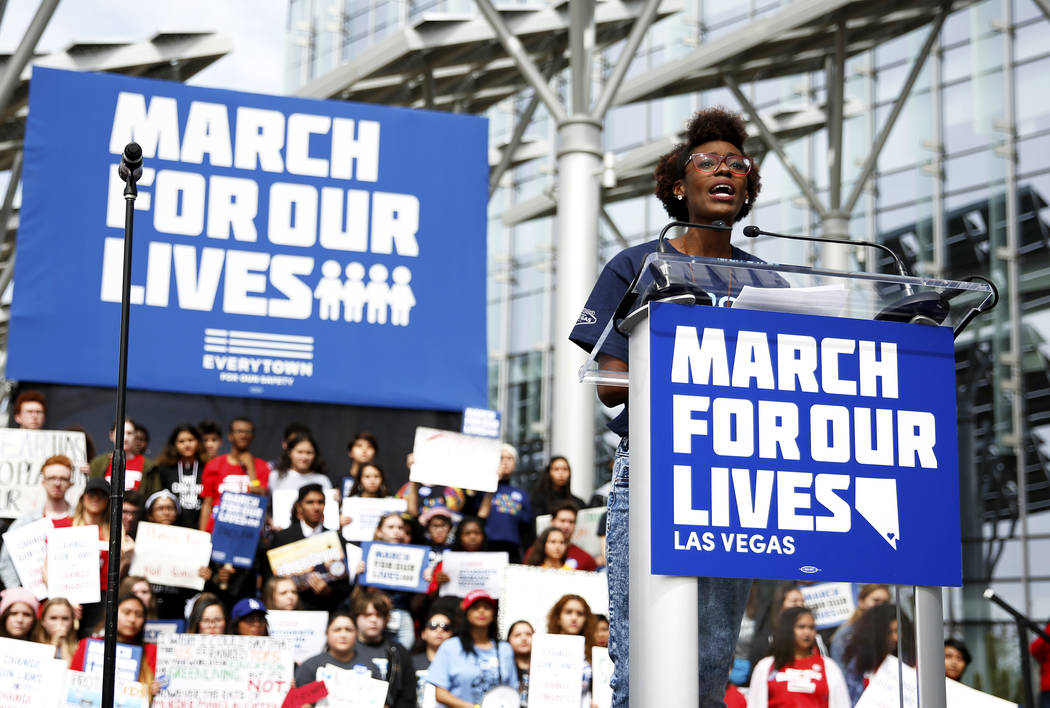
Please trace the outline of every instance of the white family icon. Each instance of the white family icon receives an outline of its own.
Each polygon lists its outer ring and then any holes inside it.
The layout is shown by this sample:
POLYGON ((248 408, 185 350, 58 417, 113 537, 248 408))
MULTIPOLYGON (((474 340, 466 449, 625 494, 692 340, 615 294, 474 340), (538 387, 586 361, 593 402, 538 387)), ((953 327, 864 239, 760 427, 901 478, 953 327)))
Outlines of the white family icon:
POLYGON ((343 310, 343 319, 348 322, 359 322, 363 320, 375 324, 386 324, 388 307, 390 323, 397 326, 408 326, 410 312, 416 301, 410 285, 411 271, 407 266, 399 265, 390 273, 384 264, 373 264, 368 270, 368 283, 364 282, 365 268, 360 262, 349 262, 345 268, 346 282, 340 279, 341 268, 339 263, 329 259, 322 264, 322 277, 312 294, 319 300, 320 319, 325 320, 340 320, 340 305, 343 310), (393 284, 388 283, 388 276, 392 276, 393 284))

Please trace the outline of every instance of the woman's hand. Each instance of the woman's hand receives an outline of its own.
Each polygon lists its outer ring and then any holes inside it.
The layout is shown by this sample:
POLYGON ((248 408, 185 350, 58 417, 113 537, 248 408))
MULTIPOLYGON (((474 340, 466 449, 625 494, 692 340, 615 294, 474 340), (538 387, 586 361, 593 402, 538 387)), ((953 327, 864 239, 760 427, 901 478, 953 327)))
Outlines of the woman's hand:
POLYGON ((202 566, 198 572, 198 576, 206 582, 212 578, 213 572, 209 566, 202 566))
POLYGON ((339 520, 340 528, 344 527, 348 525, 353 522, 353 518, 349 516, 341 514, 339 520))
POLYGON ((436 575, 438 584, 444 584, 449 583, 451 579, 449 575, 442 570, 438 571, 436 575))
POLYGON ((310 572, 306 578, 307 584, 315 593, 320 594, 330 593, 331 589, 324 580, 321 575, 315 572, 310 572))
POLYGON ((235 573, 233 566, 227 564, 220 568, 216 574, 218 583, 220 586, 228 583, 235 573))

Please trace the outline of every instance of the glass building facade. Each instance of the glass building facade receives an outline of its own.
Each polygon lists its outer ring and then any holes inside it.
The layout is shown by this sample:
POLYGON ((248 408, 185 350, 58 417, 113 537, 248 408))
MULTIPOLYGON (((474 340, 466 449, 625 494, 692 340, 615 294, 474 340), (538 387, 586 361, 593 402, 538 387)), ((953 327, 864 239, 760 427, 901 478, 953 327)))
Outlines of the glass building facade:
MULTIPOLYGON (((945 592, 947 629, 975 649, 966 682, 1006 698, 1022 701, 1017 633, 1008 616, 980 596, 987 586, 1039 623, 1050 617, 1050 213, 1050 20, 1032 0, 980 0, 948 15, 848 224, 851 237, 884 241, 902 253, 915 274, 948 277, 986 275, 998 285, 1002 299, 997 309, 958 340, 957 362, 963 533, 964 587, 945 592)), ((526 140, 551 146, 548 155, 508 170, 490 199, 488 229, 490 404, 502 412, 506 438, 521 449, 527 466, 538 468, 555 450, 547 450, 552 422, 550 387, 552 340, 567 333, 552 331, 555 279, 554 216, 506 226, 501 218, 506 209, 554 189, 556 126, 541 104, 526 132, 526 140)), ((402 26, 434 13, 471 17, 478 12, 468 0, 290 0, 286 85, 289 91, 326 72, 402 26)), ((888 39, 846 60, 845 100, 851 105, 843 124, 842 190, 850 190, 929 30, 924 27, 888 39)), ((628 78, 653 70, 711 40, 748 31, 749 24, 788 9, 791 2, 686 0, 684 10, 653 25, 628 72, 628 78)), ((693 111, 712 104, 741 109, 727 88, 613 107, 604 123, 604 150, 615 155, 676 134, 693 111)), ((774 231, 820 235, 821 222, 775 154, 761 159, 763 190, 748 221, 774 231)), ((641 196, 604 205, 616 231, 601 223, 601 264, 624 246, 653 239, 668 218, 654 197, 641 196)), ((742 88, 762 115, 825 105, 825 72, 810 72, 745 84, 742 88)), ((829 188, 826 128, 783 144, 788 157, 826 202, 829 188)), ((527 90, 489 111, 491 145, 506 144, 531 97, 527 90)), ((799 242, 763 240, 742 245, 766 260, 790 263, 814 262, 816 251, 799 242)), ((598 479, 606 478, 615 440, 598 432, 598 479)), ((606 51, 593 78, 598 83, 614 64, 622 43, 606 51)), ((497 7, 538 7, 540 2, 497 2, 497 7)), ((599 432, 610 413, 595 404, 599 432)), ((859 252, 856 268, 877 266, 859 252)))

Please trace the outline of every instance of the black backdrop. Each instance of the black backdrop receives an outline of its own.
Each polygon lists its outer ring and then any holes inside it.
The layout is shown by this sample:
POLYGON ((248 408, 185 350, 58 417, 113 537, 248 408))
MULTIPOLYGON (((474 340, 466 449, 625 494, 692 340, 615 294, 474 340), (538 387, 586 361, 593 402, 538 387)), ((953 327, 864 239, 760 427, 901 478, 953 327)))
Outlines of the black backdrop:
MULTIPOLYGON (((127 392, 127 415, 148 429, 151 437, 147 456, 156 457, 163 448, 173 427, 184 422, 195 424, 204 419, 214 419, 222 425, 224 434, 230 420, 237 416, 246 416, 255 422, 256 435, 252 453, 268 461, 279 457, 282 431, 289 422, 302 423, 310 428, 334 477, 341 478, 348 469, 347 444, 356 431, 369 430, 379 439, 378 463, 384 470, 392 493, 408 479, 405 457, 412 449, 416 426, 459 431, 461 424, 462 412, 384 408, 184 394, 136 390, 127 392)), ((39 390, 47 399, 47 429, 64 429, 73 425, 80 425, 93 436, 97 453, 111 451, 108 432, 115 416, 116 389, 21 382, 16 393, 28 389, 39 390)))

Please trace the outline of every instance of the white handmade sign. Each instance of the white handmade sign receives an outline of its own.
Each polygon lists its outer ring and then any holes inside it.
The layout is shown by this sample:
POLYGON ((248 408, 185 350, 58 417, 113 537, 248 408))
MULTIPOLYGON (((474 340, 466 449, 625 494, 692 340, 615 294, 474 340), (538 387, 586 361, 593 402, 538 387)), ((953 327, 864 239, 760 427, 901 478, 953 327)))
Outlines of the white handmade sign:
POLYGON ((279 708, 292 684, 294 659, 291 644, 271 637, 180 634, 164 634, 159 637, 157 653, 157 674, 167 676, 168 686, 155 697, 153 708, 182 708, 193 705, 197 708, 279 708))
POLYGON ((64 597, 72 603, 90 604, 100 601, 100 551, 99 526, 92 525, 52 529, 47 535, 47 574, 48 596, 53 597, 64 597))
MULTIPOLYGON (((64 708, 102 708, 102 676, 98 674, 90 674, 78 671, 66 670, 64 676, 64 698, 58 705, 64 708)), ((119 708, 148 708, 150 700, 149 685, 135 681, 125 681, 118 678, 115 682, 114 695, 114 703, 119 708)), ((42 702, 38 705, 48 705, 42 702)), ((60 661, 64 668, 64 661, 60 661)))
POLYGON ((388 690, 388 683, 351 669, 343 669, 329 664, 318 669, 316 674, 318 679, 323 681, 328 692, 328 696, 317 703, 318 708, 383 708, 388 690))
POLYGON ((485 492, 494 492, 498 484, 498 468, 502 443, 496 438, 467 435, 460 433, 423 427, 416 427, 410 481, 428 484, 436 484, 485 492))
MULTIPOLYGON (((898 667, 898 659, 891 655, 886 657, 878 669, 871 677, 855 708, 917 708, 917 678, 916 671, 912 666, 905 665, 898 667), (899 687, 903 684, 903 702, 899 687), (898 680, 898 674, 903 678, 902 684, 898 680)), ((945 677, 946 705, 956 708, 1017 708, 1016 704, 978 691, 945 677)))
POLYGON ((268 610, 267 621, 270 636, 287 641, 292 645, 295 662, 300 663, 323 652, 325 645, 328 613, 324 611, 280 610, 268 610))
POLYGON ((42 518, 29 524, 10 530, 2 535, 3 545, 7 548, 15 567, 21 586, 31 590, 37 598, 42 600, 48 596, 46 584, 42 575, 47 555, 46 536, 54 528, 51 519, 42 518))
POLYGON ((372 541, 380 519, 388 513, 404 513, 407 509, 407 503, 405 499, 387 498, 377 498, 347 497, 342 500, 342 515, 350 517, 352 522, 342 528, 342 534, 345 540, 354 542, 367 541, 372 541))
POLYGON ((549 708, 578 708, 581 704, 585 640, 582 636, 537 633, 533 635, 530 670, 529 695, 529 704, 549 708))
POLYGON ((0 637, 0 706, 53 706, 58 704, 63 684, 63 677, 66 669, 65 660, 54 659, 54 647, 49 644, 42 644, 0 637))
POLYGON ((173 587, 203 590, 204 580, 200 575, 200 569, 209 565, 212 549, 211 537, 209 533, 179 526, 140 522, 136 534, 134 554, 128 574, 146 577, 151 583, 173 587))
POLYGON ((87 465, 85 435, 81 432, 44 430, 0 429, 0 518, 17 518, 35 509, 42 508, 46 492, 41 482, 41 466, 46 459, 55 455, 66 455, 74 465, 71 485, 66 491, 66 500, 73 506, 82 493, 86 479, 80 467, 87 465))
POLYGON ((600 708, 611 708, 613 695, 611 681, 614 665, 609 654, 608 648, 595 646, 591 652, 591 657, 593 677, 592 684, 592 701, 600 708))
POLYGON ((442 569, 451 579, 440 586, 439 595, 446 596, 464 597, 472 590, 481 589, 498 599, 503 591, 503 574, 509 563, 509 558, 507 552, 459 552, 445 551, 442 556, 442 569))

